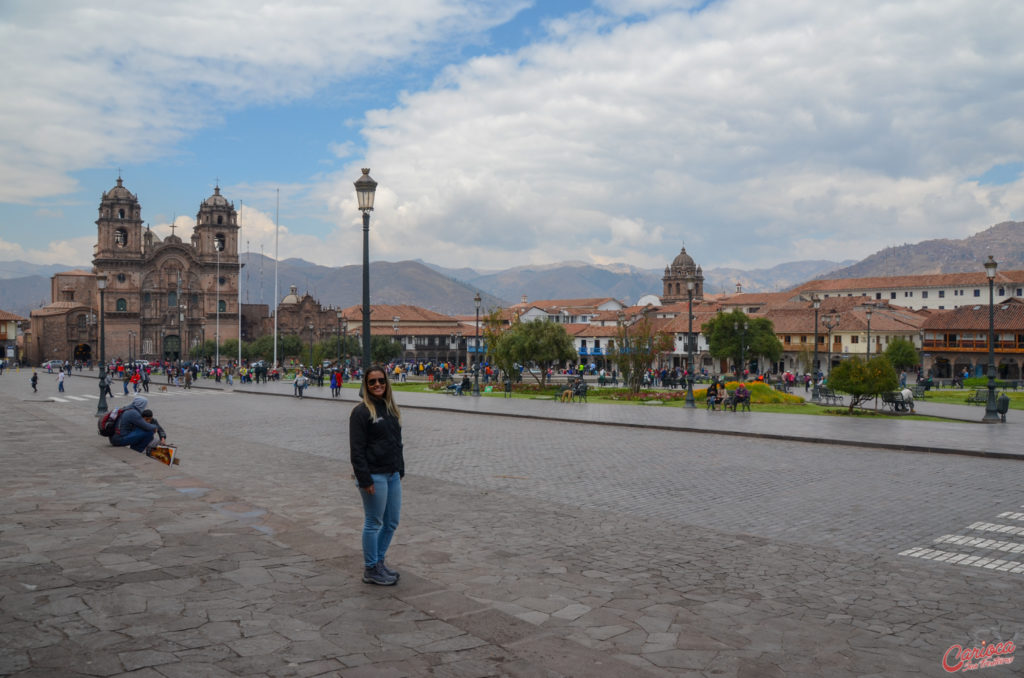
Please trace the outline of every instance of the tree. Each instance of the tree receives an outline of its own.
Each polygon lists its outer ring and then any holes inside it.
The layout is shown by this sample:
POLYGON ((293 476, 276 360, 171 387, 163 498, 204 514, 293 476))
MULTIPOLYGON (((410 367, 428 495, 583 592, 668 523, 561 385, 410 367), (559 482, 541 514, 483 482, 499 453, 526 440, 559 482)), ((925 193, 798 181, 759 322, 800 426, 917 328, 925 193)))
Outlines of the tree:
POLYGON ((895 369, 900 370, 910 368, 920 364, 920 360, 918 352, 911 341, 905 338, 900 337, 896 337, 889 344, 884 353, 889 359, 895 369))
POLYGON ((866 363, 858 357, 853 357, 843 361, 830 372, 829 385, 834 389, 847 393, 850 397, 849 411, 852 415, 854 407, 882 393, 896 389, 899 382, 898 377, 889 359, 884 354, 873 358, 866 363))
POLYGON ((709 346, 709 353, 715 358, 726 358, 738 366, 756 356, 762 356, 774 364, 781 356, 784 348, 775 333, 773 323, 766 318, 751 318, 738 309, 734 309, 731 313, 721 313, 702 325, 701 331, 707 339, 709 346), (743 329, 743 324, 747 322, 747 329, 743 329))
POLYGON ((546 384, 546 368, 550 363, 576 359, 577 355, 572 339, 562 325, 544 320, 537 319, 526 323, 516 322, 509 329, 497 336, 497 341, 492 347, 490 351, 498 365, 507 370, 518 363, 524 365, 535 363, 540 367, 540 376, 533 375, 540 384, 546 384))
POLYGON ((631 324, 619 321, 614 346, 609 348, 611 358, 618 368, 624 382, 633 394, 640 392, 645 371, 650 368, 658 354, 671 351, 674 346, 674 338, 666 332, 656 332, 647 317, 643 316, 640 320, 631 324))
POLYGON ((403 349, 401 344, 389 337, 377 335, 371 337, 371 359, 374 364, 385 365, 401 355, 403 349))

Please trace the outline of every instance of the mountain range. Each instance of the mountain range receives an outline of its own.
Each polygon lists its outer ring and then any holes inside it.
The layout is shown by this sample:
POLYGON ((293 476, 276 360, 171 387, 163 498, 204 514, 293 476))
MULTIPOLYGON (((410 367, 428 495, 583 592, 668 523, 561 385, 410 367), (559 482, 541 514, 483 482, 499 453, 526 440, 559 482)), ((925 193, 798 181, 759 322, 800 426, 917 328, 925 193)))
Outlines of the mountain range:
MULTIPOLYGON (((481 294, 483 310, 516 303, 524 296, 529 300, 613 297, 630 304, 646 294, 661 295, 664 266, 648 269, 625 264, 597 265, 574 261, 547 265, 521 266, 500 270, 480 270, 472 268, 447 268, 419 261, 371 262, 371 303, 416 305, 450 315, 473 315, 473 296, 481 294)), ((782 291, 814 278, 843 278, 945 273, 979 270, 989 254, 994 255, 1002 270, 1024 269, 1024 222, 1004 222, 963 240, 939 239, 886 248, 860 261, 795 261, 764 269, 704 268, 705 288, 708 293, 735 293, 738 283, 744 292, 782 291)), ((349 306, 361 304, 362 266, 325 267, 299 259, 285 259, 278 263, 279 299, 294 285, 300 294, 308 292, 324 306, 349 306)), ((31 310, 50 302, 50 276, 59 271, 92 268, 88 263, 76 266, 38 265, 15 261, 0 263, 0 308, 27 317, 31 310)), ((271 304, 274 297, 274 260, 258 254, 241 254, 243 302, 271 304)))

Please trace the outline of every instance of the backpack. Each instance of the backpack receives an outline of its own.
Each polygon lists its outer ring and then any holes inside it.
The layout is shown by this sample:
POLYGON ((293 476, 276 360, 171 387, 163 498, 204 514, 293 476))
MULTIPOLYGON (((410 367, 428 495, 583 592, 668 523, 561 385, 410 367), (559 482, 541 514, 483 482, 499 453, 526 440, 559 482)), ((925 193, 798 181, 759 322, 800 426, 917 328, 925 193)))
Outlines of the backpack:
POLYGON ((120 407, 106 412, 98 422, 98 432, 100 436, 106 437, 110 437, 116 433, 116 421, 120 413, 120 407))

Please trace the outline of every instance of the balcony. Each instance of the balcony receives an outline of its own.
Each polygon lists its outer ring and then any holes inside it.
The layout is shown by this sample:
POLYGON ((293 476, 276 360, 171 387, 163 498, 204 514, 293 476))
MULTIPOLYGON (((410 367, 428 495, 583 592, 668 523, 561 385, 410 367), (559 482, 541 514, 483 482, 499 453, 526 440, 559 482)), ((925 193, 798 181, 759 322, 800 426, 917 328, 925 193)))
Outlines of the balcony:
MULTIPOLYGON (((935 351, 969 353, 988 353, 988 341, 984 339, 965 339, 947 340, 925 339, 923 343, 923 351, 935 351)), ((1024 353, 1024 340, 997 340, 994 344, 994 350, 1001 353, 1024 353)))

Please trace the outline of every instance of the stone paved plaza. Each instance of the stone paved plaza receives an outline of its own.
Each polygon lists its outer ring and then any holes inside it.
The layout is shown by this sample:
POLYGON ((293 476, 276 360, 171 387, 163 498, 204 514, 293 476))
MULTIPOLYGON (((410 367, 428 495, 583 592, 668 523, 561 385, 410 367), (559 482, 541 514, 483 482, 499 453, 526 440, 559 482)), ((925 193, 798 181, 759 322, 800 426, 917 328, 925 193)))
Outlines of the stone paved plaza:
MULTIPOLYGON (((58 403, 47 379, 34 396, 22 371, 0 377, 4 430, 0 459, 0 674, 26 676, 430 676, 938 676, 947 649, 1024 638, 1024 460, 890 450, 854 441, 844 422, 814 435, 818 443, 784 438, 807 418, 773 415, 731 420, 743 435, 721 435, 722 414, 583 404, 562 408, 517 401, 499 405, 435 395, 402 394, 407 460, 402 522, 388 558, 403 576, 397 587, 372 588, 359 582, 361 509, 347 460, 347 415, 356 393, 345 390, 345 402, 206 389, 151 393, 151 405, 184 460, 171 469, 123 448, 111 448, 95 432, 95 379, 75 375, 58 403), (680 430, 671 430, 671 417, 687 418, 680 430), (753 437, 758 427, 777 438, 753 437)), ((944 436, 950 448, 983 436, 1012 453, 1017 426, 952 425, 944 436)), ((1023 650, 1012 664, 980 670, 982 676, 1022 675, 1023 650)))

